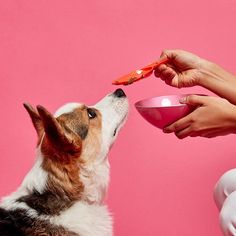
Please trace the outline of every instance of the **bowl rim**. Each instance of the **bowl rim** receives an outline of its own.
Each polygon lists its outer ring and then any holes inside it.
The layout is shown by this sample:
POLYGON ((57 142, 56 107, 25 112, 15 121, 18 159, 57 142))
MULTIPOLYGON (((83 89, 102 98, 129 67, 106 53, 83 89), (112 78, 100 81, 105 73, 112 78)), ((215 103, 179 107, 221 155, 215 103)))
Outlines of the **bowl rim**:
MULTIPOLYGON (((148 100, 156 98, 166 97, 175 96, 179 96, 183 97, 191 95, 195 95, 195 94, 172 94, 170 95, 166 95, 151 97, 138 101, 134 104, 136 108, 147 109, 164 108, 164 109, 174 107, 179 107, 188 106, 188 104, 180 104, 176 105, 160 106, 145 106, 139 105, 140 103, 145 101, 148 100)), ((207 95, 201 94, 197 94, 196 95, 205 96, 207 95)))

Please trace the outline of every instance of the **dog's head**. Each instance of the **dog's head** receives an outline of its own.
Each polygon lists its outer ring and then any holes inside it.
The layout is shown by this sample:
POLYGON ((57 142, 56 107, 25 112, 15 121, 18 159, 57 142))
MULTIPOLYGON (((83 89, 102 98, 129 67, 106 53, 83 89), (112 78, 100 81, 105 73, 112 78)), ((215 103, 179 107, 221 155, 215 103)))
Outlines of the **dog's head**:
POLYGON ((107 159, 108 151, 115 140, 119 131, 126 119, 128 111, 128 101, 123 90, 119 89, 113 93, 106 96, 94 106, 89 106, 79 103, 69 103, 58 109, 54 115, 53 115, 43 107, 38 105, 36 110, 29 103, 24 105, 30 116, 38 135, 38 150, 42 159, 41 167, 47 172, 47 180, 46 187, 60 194, 65 193, 73 200, 83 199, 92 202, 98 202, 102 201, 109 179, 109 165, 107 159))

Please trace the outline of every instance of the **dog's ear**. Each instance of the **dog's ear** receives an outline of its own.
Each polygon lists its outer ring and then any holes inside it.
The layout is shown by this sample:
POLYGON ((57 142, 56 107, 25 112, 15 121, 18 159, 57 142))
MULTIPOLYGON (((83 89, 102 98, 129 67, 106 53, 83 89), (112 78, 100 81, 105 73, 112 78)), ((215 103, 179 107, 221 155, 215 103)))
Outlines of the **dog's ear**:
POLYGON ((43 126, 42 121, 36 109, 35 109, 28 103, 23 103, 23 105, 28 113, 31 119, 37 133, 38 137, 41 137, 44 131, 43 130, 43 126))
POLYGON ((51 144, 64 151, 67 152, 73 153, 80 152, 81 148, 82 142, 79 136, 72 133, 65 132, 61 125, 53 115, 42 106, 38 105, 40 106, 37 106, 38 113, 42 121, 43 127, 46 135, 51 144))

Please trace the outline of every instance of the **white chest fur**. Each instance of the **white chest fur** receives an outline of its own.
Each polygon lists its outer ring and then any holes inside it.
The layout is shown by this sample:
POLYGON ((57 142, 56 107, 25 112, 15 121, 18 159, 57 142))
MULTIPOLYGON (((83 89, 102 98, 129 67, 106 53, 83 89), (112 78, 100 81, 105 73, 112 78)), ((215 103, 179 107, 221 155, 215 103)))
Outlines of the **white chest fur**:
POLYGON ((58 216, 50 218, 50 222, 53 224, 62 226, 73 232, 77 233, 81 236, 113 236, 112 227, 112 218, 106 206, 102 205, 90 205, 84 202, 78 202, 58 216))

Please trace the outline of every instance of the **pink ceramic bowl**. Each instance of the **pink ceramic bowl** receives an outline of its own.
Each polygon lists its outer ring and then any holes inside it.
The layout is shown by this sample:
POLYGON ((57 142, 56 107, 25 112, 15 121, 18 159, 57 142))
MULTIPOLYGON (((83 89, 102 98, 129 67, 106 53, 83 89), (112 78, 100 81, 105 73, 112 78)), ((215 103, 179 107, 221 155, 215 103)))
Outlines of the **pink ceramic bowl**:
POLYGON ((143 117, 145 119, 150 123, 155 126, 161 129, 162 129, 167 126, 174 122, 190 113, 194 110, 194 107, 189 105, 179 103, 180 98, 183 97, 188 96, 188 94, 182 94, 180 95, 171 95, 149 98, 150 99, 145 99, 135 103, 135 106, 138 111, 143 117))

